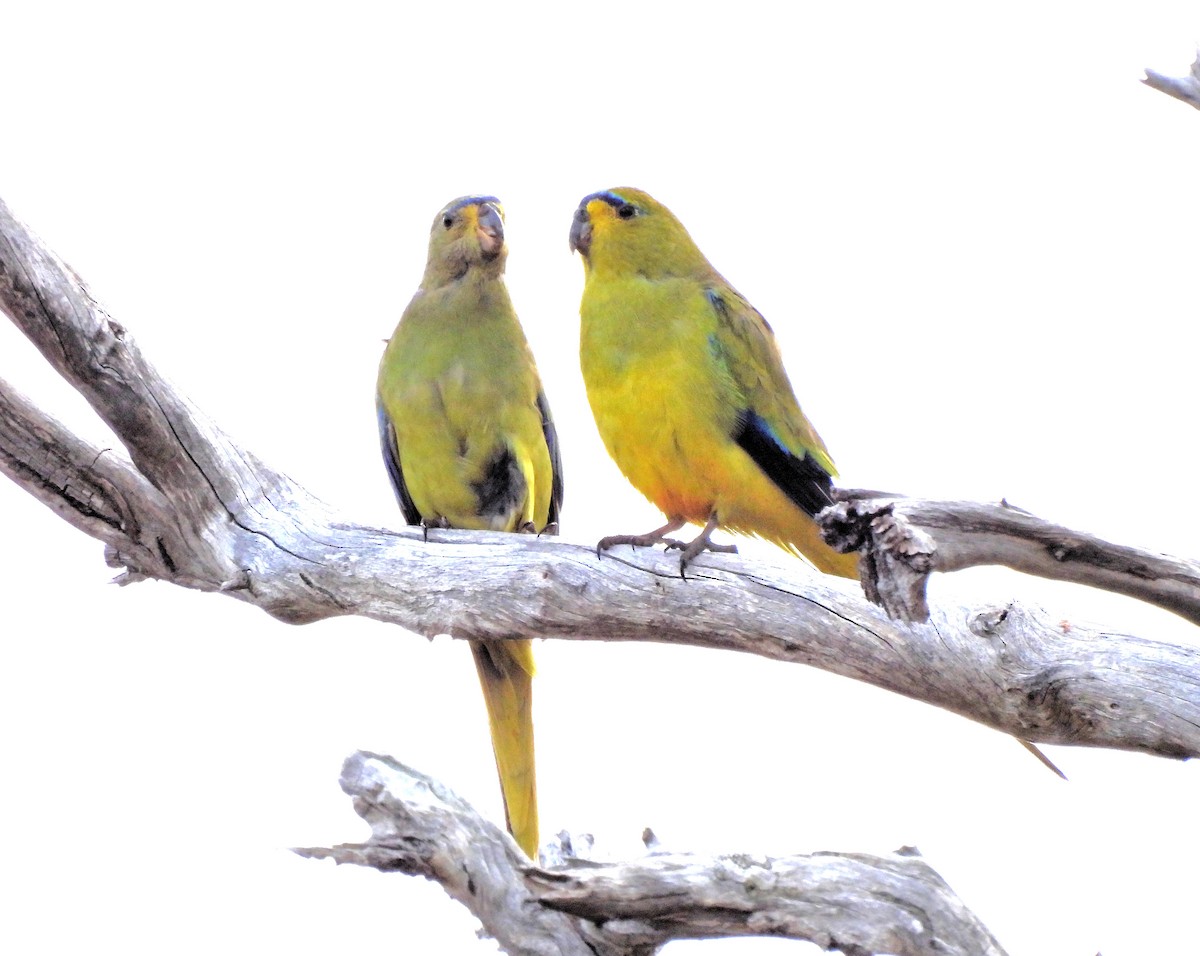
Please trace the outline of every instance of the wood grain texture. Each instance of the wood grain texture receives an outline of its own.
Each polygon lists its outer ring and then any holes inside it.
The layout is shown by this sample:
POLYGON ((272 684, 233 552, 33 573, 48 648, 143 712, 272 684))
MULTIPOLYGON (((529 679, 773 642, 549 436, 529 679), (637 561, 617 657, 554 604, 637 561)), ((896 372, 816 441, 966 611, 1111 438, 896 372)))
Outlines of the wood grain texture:
POLYGON ((1037 576, 1100 588, 1151 603, 1200 624, 1200 561, 1186 560, 1105 541, 1093 535, 1052 524, 1006 503, 929 501, 850 490, 838 490, 842 500, 819 516, 826 541, 845 550, 859 550, 863 584, 867 597, 900 620, 925 621, 930 613, 924 592, 931 572, 951 572, 982 565, 1000 565, 1037 576))
POLYGON ((449 894, 469 908, 506 952, 647 956, 669 940, 739 936, 769 936, 808 941, 847 954, 1004 956, 999 944, 930 866, 911 848, 887 855, 820 853, 775 858, 735 854, 713 857, 653 851, 638 860, 607 864, 560 854, 551 867, 535 867, 521 854, 514 841, 441 784, 389 758, 360 751, 345 762, 340 783, 373 831, 367 843, 296 850, 302 855, 423 876, 438 881, 449 894))

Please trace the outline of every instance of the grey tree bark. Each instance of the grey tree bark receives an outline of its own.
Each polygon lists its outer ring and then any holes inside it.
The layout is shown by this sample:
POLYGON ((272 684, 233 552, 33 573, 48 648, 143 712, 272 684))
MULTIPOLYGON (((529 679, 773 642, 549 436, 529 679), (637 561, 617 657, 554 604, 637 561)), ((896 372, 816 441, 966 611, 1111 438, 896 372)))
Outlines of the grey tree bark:
POLYGON ((861 491, 840 491, 841 501, 820 515, 825 539, 845 551, 859 550, 863 586, 868 598, 886 609, 892 617, 907 621, 925 621, 930 618, 925 589, 932 571, 949 572, 986 564, 1001 565, 1034 575, 1088 585, 1133 597, 1166 609, 1200 625, 1200 563, 1107 542, 1096 537, 1046 522, 1003 501, 998 504, 924 501, 861 491))
MULTIPOLYGON (((529 637, 593 640, 646 640, 730 649, 816 666, 931 703, 1027 740, 1135 750, 1176 758, 1200 755, 1200 655, 1191 647, 1064 626, 1026 605, 926 608, 922 586, 926 573, 989 561, 1120 590, 1199 619, 1200 584, 1195 563, 1147 555, 983 505, 968 509, 854 496, 829 516, 831 532, 864 549, 865 589, 898 616, 890 617, 847 582, 825 579, 794 561, 778 565, 721 555, 704 556, 680 579, 676 557, 622 549, 598 559, 591 543, 454 531, 387 530, 357 525, 239 447, 156 370, 127 331, 104 312, 81 281, 0 204, 0 306, 119 437, 125 451, 89 444, 0 382, 0 469, 75 527, 102 541, 122 584, 149 577, 237 598, 292 624, 352 613, 399 625, 417 634, 483 640, 529 637)), ((326 852, 342 858, 430 876, 475 910, 486 902, 521 918, 511 930, 476 910, 510 952, 644 952, 666 939, 697 933, 763 933, 809 939, 853 953, 926 951, 934 938, 949 952, 1000 952, 926 865, 908 857, 868 858, 833 854, 773 861, 655 858, 601 870, 572 863, 545 872, 530 868, 503 834, 492 832, 438 784, 380 758, 352 757, 342 782, 375 829, 372 845, 326 852), (454 806, 453 831, 443 827, 445 806, 454 806), (855 930, 845 924, 843 907, 852 906, 855 930), (470 861, 470 879, 460 869, 446 861, 470 861)))
POLYGON ((509 836, 482 818, 442 784, 386 757, 360 752, 348 758, 340 782, 372 829, 368 843, 296 850, 302 855, 423 876, 437 881, 480 920, 486 930, 507 952, 591 956, 645 956, 672 939, 741 936, 775 936, 802 940, 848 954, 1004 956, 999 944, 915 850, 906 847, 890 855, 823 853, 776 858, 734 855, 709 858, 654 849, 641 859, 609 864, 573 858, 560 836, 554 866, 532 866, 509 836))
POLYGON ((1142 82, 1151 87, 1180 100, 1200 110, 1200 51, 1197 51, 1197 57, 1192 63, 1189 74, 1185 76, 1170 76, 1147 68, 1142 82))

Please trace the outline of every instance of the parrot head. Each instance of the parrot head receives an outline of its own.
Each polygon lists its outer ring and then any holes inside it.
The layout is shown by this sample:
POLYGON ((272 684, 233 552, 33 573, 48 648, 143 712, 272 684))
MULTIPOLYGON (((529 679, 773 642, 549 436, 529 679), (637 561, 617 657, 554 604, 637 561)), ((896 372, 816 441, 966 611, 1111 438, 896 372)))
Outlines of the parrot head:
POLYGON ((496 277, 503 272, 507 250, 505 245, 503 207, 495 196, 466 196, 454 200, 437 213, 431 228, 427 265, 423 287, 430 288, 461 279, 473 270, 496 277))
POLYGON ((668 276, 688 276, 711 271, 711 267, 678 219, 665 207, 643 191, 631 188, 617 188, 594 193, 584 197, 574 215, 570 233, 570 247, 582 255, 586 273, 640 274, 648 278, 660 278, 668 276))

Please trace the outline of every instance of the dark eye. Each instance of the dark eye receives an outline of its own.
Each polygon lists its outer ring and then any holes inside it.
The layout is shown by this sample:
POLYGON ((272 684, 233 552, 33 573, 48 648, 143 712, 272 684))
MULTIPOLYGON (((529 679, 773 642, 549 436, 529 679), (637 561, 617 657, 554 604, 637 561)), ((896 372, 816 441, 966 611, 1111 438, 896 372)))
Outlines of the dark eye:
POLYGON ((445 228, 450 229, 453 225, 455 221, 453 215, 445 215, 442 221, 445 228))
POLYGON ((625 203, 617 209, 617 214, 619 218, 626 220, 630 219, 636 216, 638 211, 636 207, 629 203, 625 203))

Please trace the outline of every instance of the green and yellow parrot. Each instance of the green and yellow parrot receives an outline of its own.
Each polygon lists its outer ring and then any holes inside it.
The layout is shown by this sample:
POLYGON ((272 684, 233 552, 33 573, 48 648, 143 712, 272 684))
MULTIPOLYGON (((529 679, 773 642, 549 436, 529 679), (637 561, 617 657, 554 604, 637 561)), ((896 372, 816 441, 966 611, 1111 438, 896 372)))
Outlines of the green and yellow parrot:
MULTIPOLYGON (((622 472, 668 519, 665 526, 643 535, 615 535, 600 540, 599 551, 620 544, 647 546, 662 542, 681 549, 681 571, 703 550, 731 551, 735 548, 709 541, 717 527, 762 537, 803 556, 822 572, 857 579, 857 555, 838 553, 823 542, 813 517, 830 503, 834 464, 817 432, 800 409, 769 324, 709 263, 675 215, 643 191, 618 187, 586 196, 576 208, 569 243, 584 259, 585 285, 581 303, 581 364, 589 401, 603 442, 622 472), (686 544, 666 537, 690 522, 703 525, 702 533, 686 544)), ((1034 744, 1016 739, 1057 775, 1066 777, 1034 744)))
MULTIPOLYGON (((424 277, 386 347, 378 373, 377 406, 383 457, 406 521, 416 526, 517 532, 556 530, 563 493, 562 472, 555 429, 534 361, 503 280, 506 256, 502 206, 495 197, 473 196, 456 199, 440 211, 433 222, 424 277)), ((537 854, 538 838, 531 685, 535 667, 528 639, 470 643, 484 694, 509 830, 529 857, 537 854)))
POLYGON ((710 265, 675 215, 640 189, 618 188, 585 196, 576 211, 570 233, 570 246, 582 255, 586 279, 581 305, 581 364, 590 405, 606 449, 629 481, 667 515, 667 524, 645 535, 618 535, 601 540, 600 550, 624 543, 645 546, 664 541, 682 549, 681 571, 703 550, 735 550, 709 541, 717 526, 739 533, 758 535, 808 559, 823 572, 857 578, 857 556, 837 553, 823 542, 813 517, 830 503, 834 464, 816 431, 799 407, 768 322, 710 265), (689 521, 704 526, 700 535, 686 545, 666 537, 689 521))

